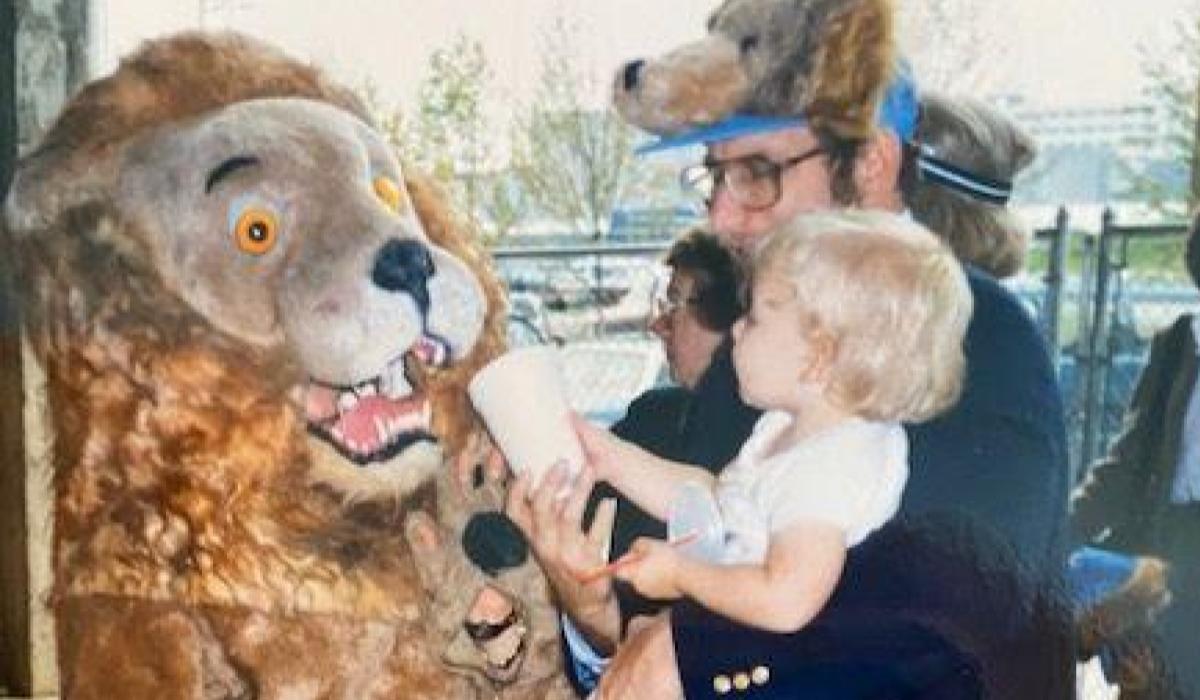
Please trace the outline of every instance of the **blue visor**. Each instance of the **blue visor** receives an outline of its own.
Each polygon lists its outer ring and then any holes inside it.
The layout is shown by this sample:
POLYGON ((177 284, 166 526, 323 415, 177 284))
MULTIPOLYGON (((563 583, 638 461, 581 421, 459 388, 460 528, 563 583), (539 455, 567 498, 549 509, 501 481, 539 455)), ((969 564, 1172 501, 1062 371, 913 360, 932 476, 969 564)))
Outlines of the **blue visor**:
MULTIPOLYGON (((725 141, 744 136, 767 133, 783 129, 803 126, 806 122, 802 116, 772 116, 741 114, 735 114, 722 121, 670 136, 662 137, 638 147, 634 152, 640 155, 689 146, 701 145, 725 141)), ((916 86, 907 63, 902 61, 881 103, 877 122, 895 133, 903 141, 910 141, 915 134, 919 111, 919 100, 916 86)))
POLYGON ((639 147, 634 151, 639 155, 691 146, 725 141, 749 135, 768 133, 784 129, 803 126, 806 122, 802 117, 783 117, 740 114, 735 114, 722 121, 690 130, 674 136, 662 137, 639 147))

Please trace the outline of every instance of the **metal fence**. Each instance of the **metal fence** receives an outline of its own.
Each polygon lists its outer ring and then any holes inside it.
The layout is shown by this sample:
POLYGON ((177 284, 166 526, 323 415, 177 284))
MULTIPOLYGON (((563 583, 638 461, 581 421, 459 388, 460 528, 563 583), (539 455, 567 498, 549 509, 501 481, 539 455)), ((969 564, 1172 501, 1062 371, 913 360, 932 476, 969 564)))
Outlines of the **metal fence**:
MULTIPOLYGON (((1076 475, 1104 452, 1119 431, 1124 411, 1147 355, 1151 337, 1185 311, 1197 307, 1200 297, 1186 276, 1182 260, 1186 230, 1181 226, 1133 226, 1117 223, 1109 212, 1088 229, 1088 222, 1071 221, 1068 211, 1061 209, 1053 224, 1035 232, 1025 273, 1005 283, 1024 301, 1048 340, 1067 412, 1071 464, 1076 475)), ((491 251, 511 295, 510 341, 516 345, 549 341, 563 346, 569 392, 576 408, 600 420, 614 420, 637 393, 667 377, 660 347, 645 327, 656 286, 665 283, 665 274, 658 261, 671 241, 665 238, 637 243, 501 247, 491 251)))
POLYGON ((1189 309, 1195 309, 1200 298, 1187 276, 1183 264, 1186 229, 1182 226, 1148 226, 1120 224, 1108 210, 1093 229, 1071 226, 1065 212, 1060 212, 1058 226, 1039 232, 1038 240, 1049 251, 1045 254, 1044 307, 1035 312, 1056 354, 1059 381, 1067 413, 1072 464, 1076 475, 1104 453, 1120 431, 1126 407, 1147 358, 1151 337, 1189 309))

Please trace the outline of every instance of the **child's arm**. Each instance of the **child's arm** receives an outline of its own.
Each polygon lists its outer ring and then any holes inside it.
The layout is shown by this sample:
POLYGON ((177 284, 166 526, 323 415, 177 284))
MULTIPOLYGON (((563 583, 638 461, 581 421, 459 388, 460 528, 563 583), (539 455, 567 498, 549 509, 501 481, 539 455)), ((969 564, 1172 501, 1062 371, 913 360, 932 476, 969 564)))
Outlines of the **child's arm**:
POLYGON ((682 554, 665 543, 646 539, 638 540, 631 550, 631 564, 619 570, 616 575, 631 582, 639 592, 650 597, 670 598, 682 595, 690 597, 706 608, 747 625, 774 632, 793 632, 803 627, 825 606, 840 577, 846 556, 845 533, 833 524, 809 520, 799 522, 772 535, 766 560, 760 565, 724 565, 708 563, 682 554))
POLYGON ((715 485, 715 478, 705 469, 660 458, 575 416, 573 423, 587 459, 598 480, 606 481, 653 517, 665 522, 672 501, 683 483, 695 482, 711 490, 715 485))

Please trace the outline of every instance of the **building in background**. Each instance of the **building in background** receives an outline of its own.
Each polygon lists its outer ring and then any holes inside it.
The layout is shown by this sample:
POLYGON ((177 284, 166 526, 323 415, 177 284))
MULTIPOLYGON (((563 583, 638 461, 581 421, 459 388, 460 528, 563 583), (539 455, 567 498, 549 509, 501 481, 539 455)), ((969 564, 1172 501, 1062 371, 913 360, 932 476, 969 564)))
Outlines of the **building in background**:
POLYGON ((1115 210, 1119 221, 1151 221, 1162 217, 1148 202, 1142 183, 1152 179, 1169 199, 1185 198, 1188 180, 1188 164, 1173 161, 1168 134, 1169 117, 1163 104, 1147 96, 1123 102, 1046 105, 1036 103, 1013 93, 993 98, 991 102, 1011 117, 1034 138, 1038 146, 1038 158, 1018 184, 1014 201, 1030 221, 1040 226, 1050 224, 1059 205, 1070 208, 1073 219, 1090 224, 1099 221, 1100 213, 1106 206, 1115 210))

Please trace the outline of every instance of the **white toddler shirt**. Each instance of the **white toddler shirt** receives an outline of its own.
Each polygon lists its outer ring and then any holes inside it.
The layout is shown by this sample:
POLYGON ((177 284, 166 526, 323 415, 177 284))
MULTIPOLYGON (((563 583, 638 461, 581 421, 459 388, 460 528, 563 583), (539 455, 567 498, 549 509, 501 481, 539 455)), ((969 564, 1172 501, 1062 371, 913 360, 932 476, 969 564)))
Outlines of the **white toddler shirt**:
POLYGON ((760 563, 765 559, 771 535, 804 518, 831 523, 845 532, 847 548, 856 545, 896 514, 908 475, 908 444, 906 435, 899 423, 875 422, 854 418, 812 436, 776 454, 765 457, 763 453, 792 423, 791 414, 773 410, 762 415, 734 461, 721 472, 715 491, 725 531, 724 563, 760 563))

